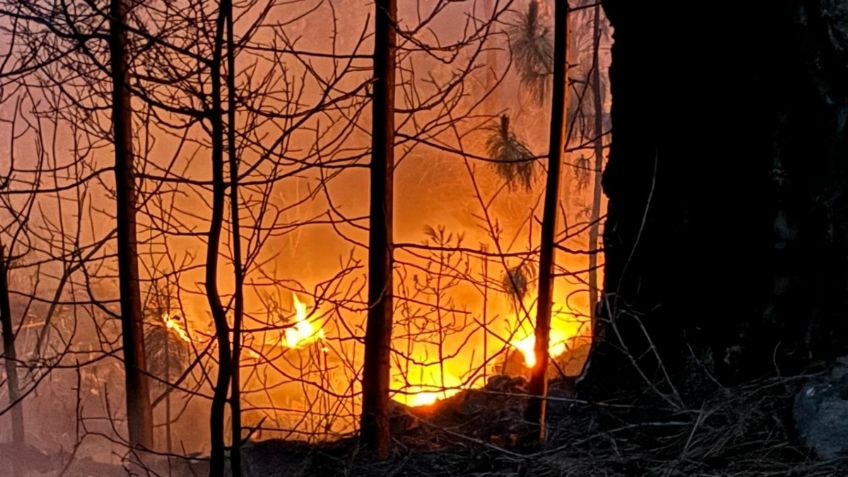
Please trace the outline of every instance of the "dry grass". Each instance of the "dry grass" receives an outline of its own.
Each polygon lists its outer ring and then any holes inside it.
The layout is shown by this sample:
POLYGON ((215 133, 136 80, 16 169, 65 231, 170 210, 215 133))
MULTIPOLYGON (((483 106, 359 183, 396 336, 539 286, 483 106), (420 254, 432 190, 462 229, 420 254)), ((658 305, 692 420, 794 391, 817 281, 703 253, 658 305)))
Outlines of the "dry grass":
POLYGON ((848 460, 819 461, 793 442, 789 421, 792 397, 805 378, 765 379, 731 388, 721 388, 705 397, 699 408, 680 411, 641 404, 645 398, 592 403, 569 397, 567 392, 554 390, 549 411, 549 438, 544 446, 520 447, 520 434, 529 428, 520 420, 524 401, 520 380, 500 381, 499 388, 465 392, 428 410, 410 410, 399 406, 395 420, 395 455, 386 462, 374 462, 357 453, 355 440, 314 447, 291 443, 262 444, 268 448, 254 457, 274 455, 279 475, 330 476, 554 476, 829 476, 848 475, 848 460))

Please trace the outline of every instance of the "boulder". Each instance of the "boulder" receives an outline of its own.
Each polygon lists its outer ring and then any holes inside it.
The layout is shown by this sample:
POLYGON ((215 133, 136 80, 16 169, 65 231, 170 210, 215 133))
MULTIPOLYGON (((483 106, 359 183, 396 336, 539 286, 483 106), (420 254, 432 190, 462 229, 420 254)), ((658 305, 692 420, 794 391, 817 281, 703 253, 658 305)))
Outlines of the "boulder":
POLYGON ((795 397, 793 415, 795 428, 803 444, 815 452, 819 458, 827 460, 848 456, 848 356, 838 359, 828 373, 810 380, 801 389, 795 397))

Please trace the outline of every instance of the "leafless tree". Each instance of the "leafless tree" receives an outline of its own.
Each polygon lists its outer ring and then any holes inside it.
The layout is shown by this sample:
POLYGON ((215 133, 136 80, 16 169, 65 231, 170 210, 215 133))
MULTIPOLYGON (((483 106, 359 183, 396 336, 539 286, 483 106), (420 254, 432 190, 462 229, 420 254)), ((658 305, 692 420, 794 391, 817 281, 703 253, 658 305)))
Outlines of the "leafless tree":
POLYGON ((369 247, 369 276, 368 313, 365 340, 365 359, 363 367, 363 398, 362 419, 360 431, 364 442, 379 458, 387 458, 390 452, 389 417, 388 413, 393 306, 393 200, 395 129, 395 101, 396 37, 397 7, 396 0, 377 0, 375 12, 374 79, 373 83, 371 147, 372 154, 370 170, 371 188, 369 247))
POLYGON ((133 119, 129 81, 126 28, 125 27, 128 10, 127 0, 110 0, 109 42, 112 90, 111 108, 114 140, 117 237, 117 250, 124 362, 129 441, 132 447, 154 448, 153 425, 144 349, 143 315, 139 277, 136 214, 137 207, 135 169, 133 146, 133 119))
POLYGON ((555 5, 554 48, 554 68, 552 94, 549 154, 541 237, 537 307, 535 326, 535 343, 536 365, 532 371, 528 389, 531 395, 526 412, 526 419, 538 427, 538 440, 544 440, 545 434, 548 352, 552 307, 554 294, 555 240, 557 229, 557 211, 559 196, 561 167, 566 144, 568 72, 569 3, 565 0, 556 0, 555 5))

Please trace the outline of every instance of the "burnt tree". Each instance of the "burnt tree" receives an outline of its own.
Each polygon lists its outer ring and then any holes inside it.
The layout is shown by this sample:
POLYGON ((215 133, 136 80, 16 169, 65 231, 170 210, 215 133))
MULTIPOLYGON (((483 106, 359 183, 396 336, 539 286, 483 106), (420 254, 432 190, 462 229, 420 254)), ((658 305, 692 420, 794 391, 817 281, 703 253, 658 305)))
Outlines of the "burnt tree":
POLYGON ((368 305, 363 376, 363 398, 360 433, 363 443, 378 458, 387 458, 390 451, 390 436, 388 415, 391 343, 393 312, 392 288, 393 258, 392 248, 393 220, 394 124, 396 48, 396 20, 397 8, 395 0, 377 0, 375 16, 375 43, 373 57, 374 78, 372 84, 372 154, 370 170, 370 212, 368 305))
POLYGON ((241 476, 241 390, 240 359, 242 326, 244 315, 244 273, 242 255, 239 189, 239 162, 236 145, 236 75, 235 64, 234 15, 232 2, 228 0, 221 4, 222 11, 226 16, 226 64, 227 112, 227 151, 230 177, 229 192, 231 227, 231 241, 234 276, 231 395, 230 399, 231 415, 231 474, 235 477, 241 476))
POLYGON ((129 444, 134 447, 153 448, 153 427, 144 349, 143 317, 139 279, 136 217, 137 205, 134 163, 131 93, 129 83, 126 18, 128 13, 128 6, 125 0, 112 0, 110 6, 110 28, 109 43, 112 89, 112 116, 115 159, 114 164, 115 182, 117 234, 117 250, 123 350, 124 361, 129 444))
POLYGON ((538 438, 541 442, 545 437, 545 415, 547 391, 547 369, 549 360, 548 349, 554 288, 555 248, 562 162, 565 148, 567 115, 568 35, 568 26, 569 6, 567 0, 557 0, 555 4, 554 47, 554 61, 549 143, 548 165, 541 235, 537 308, 535 327, 535 346, 536 364, 532 369, 528 389, 531 396, 526 411, 526 419, 538 427, 538 438))
POLYGON ((225 163, 224 159, 225 137, 222 72, 224 61, 224 32, 231 6, 230 0, 223 0, 219 5, 219 11, 216 19, 212 58, 209 64, 211 89, 208 119, 211 124, 210 130, 212 183, 212 205, 206 255, 205 280, 206 296, 214 322, 216 342, 218 349, 218 367, 210 413, 210 437, 211 445, 210 468, 210 477, 223 477, 225 473, 225 417, 233 366, 227 310, 222 300, 217 280, 220 260, 220 243, 223 229, 225 204, 227 188, 225 177, 225 163))
POLYGON ((602 1, 615 32, 611 71, 613 140, 603 183, 610 207, 605 230, 606 272, 604 316, 598 323, 591 366, 582 385, 584 392, 649 384, 667 400, 682 401, 713 378, 727 383, 767 373, 798 371, 816 361, 830 359, 846 352, 848 271, 848 169, 845 119, 848 109, 848 5, 828 0, 753 2, 718 8, 677 5, 674 21, 667 21, 665 2, 602 1))
POLYGON ((593 31, 591 86, 593 96, 594 146, 593 187, 589 235, 589 270, 588 274, 590 317, 593 323, 596 318, 596 309, 599 295, 598 276, 598 243, 600 227, 600 214, 602 195, 602 188, 601 173, 604 161, 603 102, 603 85, 601 80, 600 49, 603 32, 601 17, 601 5, 594 6, 593 31))

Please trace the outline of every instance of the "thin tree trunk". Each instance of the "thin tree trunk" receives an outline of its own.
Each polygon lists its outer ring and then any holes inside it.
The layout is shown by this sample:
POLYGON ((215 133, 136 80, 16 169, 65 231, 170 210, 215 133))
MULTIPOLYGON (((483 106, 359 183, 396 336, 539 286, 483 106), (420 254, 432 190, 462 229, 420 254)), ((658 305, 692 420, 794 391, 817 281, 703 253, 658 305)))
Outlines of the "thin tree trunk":
POLYGON ((596 320, 596 310, 599 294, 597 266, 598 262, 598 255, 595 251, 598 247, 600 210, 601 204, 603 156, 604 145, 603 140, 603 108, 601 76, 599 54, 602 35, 601 22, 601 5, 596 5, 594 13, 593 64, 592 83, 594 106, 594 128, 595 140, 594 147, 595 161, 593 170, 594 176, 593 197, 591 215, 591 223, 589 233, 589 285, 590 299, 589 304, 592 329, 596 320))
MULTIPOLYGON (((20 393, 17 368, 17 358, 8 284, 8 264, 4 248, 0 245, 0 321, 2 325, 3 353, 9 399, 9 404, 13 406, 11 410, 11 435, 13 444, 21 446, 25 444, 23 406, 22 402, 15 404, 20 398, 20 393)), ((17 476, 21 475, 17 459, 13 459, 13 475, 17 476)))
POLYGON ((131 96, 128 83, 127 41, 125 27, 125 21, 128 7, 124 0, 111 0, 110 35, 110 59, 112 71, 112 116, 115 152, 115 175, 117 234, 117 249, 126 396, 129 442, 132 447, 153 448, 152 410, 150 403, 143 337, 143 318, 139 282, 136 222, 136 187, 134 177, 134 165, 131 96))
POLYGON ((227 25, 227 37, 226 41, 228 106, 227 111, 227 141, 230 177, 230 199, 231 233, 234 276, 234 303, 232 349, 231 405, 231 476, 236 477, 241 476, 241 457, 240 450, 241 436, 240 401, 240 374, 239 363, 241 330, 244 310, 243 287, 244 275, 242 267, 238 189, 238 160, 236 155, 235 130, 236 91, 235 86, 235 46, 233 28, 233 8, 231 0, 222 1, 222 8, 226 7, 227 25))
MULTIPOLYGON (((172 450, 172 437, 171 414, 171 408, 170 393, 168 392, 165 397, 165 423, 166 451, 170 453, 172 450)), ((166 331, 164 343, 165 369, 165 381, 170 385, 171 381, 170 366, 171 368, 170 341, 170 333, 166 327, 165 331, 166 331)))
POLYGON ((538 440, 543 441, 545 437, 545 425, 547 386, 548 348, 553 297, 555 260, 555 238, 557 226, 561 164, 563 159, 566 124, 567 120, 568 26, 568 14, 569 6, 567 0, 556 0, 555 5, 555 30, 553 86, 550 125, 549 159, 541 235, 540 259, 536 322, 535 327, 535 342, 536 366, 532 369, 529 385, 529 392, 532 396, 529 400, 526 412, 526 419, 538 427, 538 440))
POLYGON ((223 60, 223 35, 229 0, 222 0, 220 7, 220 11, 217 19, 213 53, 210 65, 211 99, 209 118, 211 122, 212 207, 206 259, 206 293, 215 326, 218 349, 218 370, 210 413, 210 436, 211 442, 210 477, 222 477, 225 473, 225 449, 224 426, 227 398, 232 372, 232 359, 230 347, 229 328, 217 283, 220 242, 223 224, 226 190, 224 175, 224 123, 222 103, 222 91, 221 72, 223 60))
POLYGON ((368 312, 366 329, 363 380, 363 406, 361 418, 361 435, 364 445, 379 458, 387 458, 390 452, 390 436, 388 415, 391 341, 393 302, 392 274, 393 186, 394 154, 395 53, 396 41, 395 23, 397 9, 395 0, 377 0, 375 18, 374 74, 372 108, 372 158, 370 170, 370 212, 368 312))

